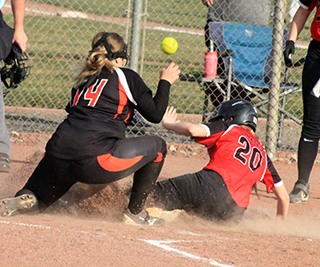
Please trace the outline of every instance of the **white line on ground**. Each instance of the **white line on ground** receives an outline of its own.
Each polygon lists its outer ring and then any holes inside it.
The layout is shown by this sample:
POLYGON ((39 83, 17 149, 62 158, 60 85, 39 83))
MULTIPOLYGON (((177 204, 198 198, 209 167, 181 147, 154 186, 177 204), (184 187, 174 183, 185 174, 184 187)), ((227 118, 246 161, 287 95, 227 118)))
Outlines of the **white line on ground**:
MULTIPOLYGON (((150 244, 171 252, 175 252, 185 257, 191 258, 197 260, 205 261, 214 266, 227 267, 233 267, 230 265, 221 264, 211 259, 208 259, 197 256, 190 253, 185 252, 171 247, 165 244, 177 242, 181 242, 181 241, 177 240, 167 241, 163 241, 151 240, 139 239, 142 241, 146 242, 150 244)), ((183 241, 182 242, 186 242, 187 241, 183 241)))
POLYGON ((4 221, 0 221, 1 224, 9 224, 23 226, 31 227, 36 228, 38 228, 49 229, 47 230, 52 229, 50 226, 44 226, 31 224, 21 223, 14 222, 4 221))
MULTIPOLYGON (((168 251, 177 253, 185 257, 206 262, 214 266, 227 267, 234 267, 230 265, 221 264, 211 259, 204 258, 173 248, 165 244, 184 242, 191 242, 191 241, 181 240, 166 240, 168 241, 138 239, 138 240, 143 241, 154 246, 156 246, 165 250, 168 251)), ((46 230, 54 230, 58 232, 62 232, 58 229, 55 229, 50 226, 37 225, 33 224, 24 223, 0 220, 0 224, 4 224, 21 226, 33 228, 40 228, 46 230)), ((102 232, 77 231, 75 231, 84 234, 98 235, 103 236, 107 236, 107 234, 102 232)), ((123 239, 128 239, 128 237, 124 236, 123 239)), ((203 242, 201 241, 192 241, 193 242, 203 242)))
POLYGON ((157 26, 158 27, 146 27, 149 29, 162 31, 167 32, 185 33, 192 35, 197 35, 202 36, 203 34, 204 33, 199 33, 186 30, 182 30, 169 28, 157 26))

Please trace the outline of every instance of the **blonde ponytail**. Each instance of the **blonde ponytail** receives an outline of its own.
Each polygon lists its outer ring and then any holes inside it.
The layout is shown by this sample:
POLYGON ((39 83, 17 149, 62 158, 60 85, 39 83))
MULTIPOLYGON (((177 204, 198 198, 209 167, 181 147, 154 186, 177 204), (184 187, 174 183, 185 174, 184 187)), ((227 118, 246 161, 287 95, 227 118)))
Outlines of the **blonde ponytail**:
MULTIPOLYGON (((82 84, 91 76, 96 74, 99 75, 103 67, 105 67, 111 72, 113 72, 115 66, 117 66, 113 59, 111 62, 106 56, 108 53, 102 43, 95 48, 95 45, 102 37, 106 32, 100 32, 93 38, 92 43, 92 50, 89 54, 85 61, 84 66, 80 72, 75 79, 75 83, 74 88, 78 88, 82 84)), ((116 52, 122 49, 126 46, 122 37, 116 33, 108 33, 107 42, 112 52, 116 52)))

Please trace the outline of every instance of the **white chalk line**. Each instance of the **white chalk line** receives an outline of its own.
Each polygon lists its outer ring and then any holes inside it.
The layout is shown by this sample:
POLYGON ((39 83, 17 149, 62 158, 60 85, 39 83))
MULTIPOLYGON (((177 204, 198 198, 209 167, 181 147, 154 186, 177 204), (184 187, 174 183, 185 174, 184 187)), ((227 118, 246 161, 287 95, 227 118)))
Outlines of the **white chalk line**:
POLYGON ((192 259, 204 261, 214 266, 228 267, 232 267, 231 265, 227 265, 219 263, 211 259, 203 258, 181 250, 173 248, 165 244, 167 244, 181 242, 192 242, 190 241, 178 240, 164 241, 154 240, 150 240, 140 239, 140 240, 157 247, 164 249, 164 250, 177 253, 185 257, 191 258, 192 259))
POLYGON ((36 228, 40 228, 49 230, 52 229, 50 226, 46 226, 38 225, 23 223, 14 222, 4 221, 0 221, 0 223, 5 224, 9 224, 21 226, 24 226, 36 228))
MULTIPOLYGON (((25 11, 29 11, 33 13, 38 14, 49 16, 58 16, 60 15, 56 12, 50 12, 42 11, 38 9, 35 9, 26 7, 25 10, 25 11)), ((80 16, 78 16, 76 17, 83 18, 83 17, 79 15, 83 14, 85 13, 79 12, 76 13, 80 16)), ((4 7, 9 8, 11 8, 11 5, 5 4, 4 7)), ((71 15, 70 17, 72 17, 71 15)))
MULTIPOLYGON (((208 263, 214 266, 227 267, 234 267, 234 266, 222 264, 215 261, 211 259, 203 258, 181 250, 173 248, 166 244, 185 242, 203 242, 201 241, 197 241, 175 240, 169 240, 165 241, 157 240, 135 239, 129 237, 123 236, 122 238, 124 239, 137 240, 145 242, 149 244, 165 250, 167 251, 174 252, 183 256, 186 257, 196 260, 200 260, 208 263)), ((42 225, 25 223, 8 221, 1 220, 0 223, 1 224, 13 225, 26 227, 35 228, 46 230, 51 230, 59 232, 63 232, 62 231, 56 228, 54 228, 50 226, 44 226, 42 225)), ((80 233, 85 234, 103 236, 110 236, 110 232, 109 234, 101 232, 79 231, 73 230, 73 231, 80 233)), ((64 231, 72 231, 72 230, 68 229, 64 229, 64 231)))

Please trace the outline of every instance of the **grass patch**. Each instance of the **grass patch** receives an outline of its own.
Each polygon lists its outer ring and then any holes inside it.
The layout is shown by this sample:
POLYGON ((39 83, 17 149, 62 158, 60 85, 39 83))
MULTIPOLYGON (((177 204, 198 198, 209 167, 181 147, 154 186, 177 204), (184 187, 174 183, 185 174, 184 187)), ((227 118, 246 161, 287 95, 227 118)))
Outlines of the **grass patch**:
MULTIPOLYGON (((187 27, 198 28, 198 29, 204 26, 204 20, 207 8, 197 0, 181 1, 183 0, 173 1, 168 4, 168 1, 148 0, 147 3, 147 11, 148 21, 167 24, 167 25, 187 27), (169 4, 171 8, 167 8, 169 4)), ((92 0, 94 1, 76 0, 70 0, 66 1, 56 0, 43 0, 42 3, 63 7, 68 9, 88 13, 92 13, 101 16, 123 17, 122 18, 127 17, 128 1, 123 1, 120 6, 118 2, 114 1, 92 0)), ((141 13, 144 13, 144 1, 141 13)), ((132 9, 133 0, 131 1, 130 10, 132 9)), ((130 17, 133 17, 130 12, 130 17)))

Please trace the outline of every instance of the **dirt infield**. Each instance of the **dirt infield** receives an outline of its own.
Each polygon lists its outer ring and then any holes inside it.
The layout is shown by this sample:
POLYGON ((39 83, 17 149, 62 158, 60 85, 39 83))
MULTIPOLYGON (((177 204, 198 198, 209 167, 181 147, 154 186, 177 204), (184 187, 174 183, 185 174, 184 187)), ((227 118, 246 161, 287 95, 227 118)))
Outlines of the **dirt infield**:
MULTIPOLYGON (((182 213, 178 217, 170 216, 165 227, 141 227, 125 225, 120 220, 121 210, 127 203, 124 187, 130 182, 130 177, 108 187, 79 204, 64 207, 59 204, 42 214, 33 216, 21 215, 0 219, 1 254, 0 266, 11 266, 30 265, 34 267, 41 266, 236 266, 320 266, 320 235, 319 231, 320 221, 320 183, 316 176, 320 170, 320 165, 316 164, 312 174, 310 200, 306 203, 291 205, 287 222, 274 221, 276 203, 274 195, 265 193, 263 185, 258 187, 260 199, 252 195, 250 205, 242 222, 237 227, 219 226, 182 213)), ((43 154, 45 142, 48 136, 24 135, 13 137, 12 157, 12 171, 8 174, 1 173, 0 186, 0 198, 12 196, 21 188, 43 154)), ((201 169, 208 159, 200 155, 188 157, 179 152, 174 155, 169 153, 160 177, 162 179, 201 169)), ((297 173, 295 163, 274 162, 288 189, 292 189, 297 173)), ((66 199, 77 195, 74 188, 66 199)))

